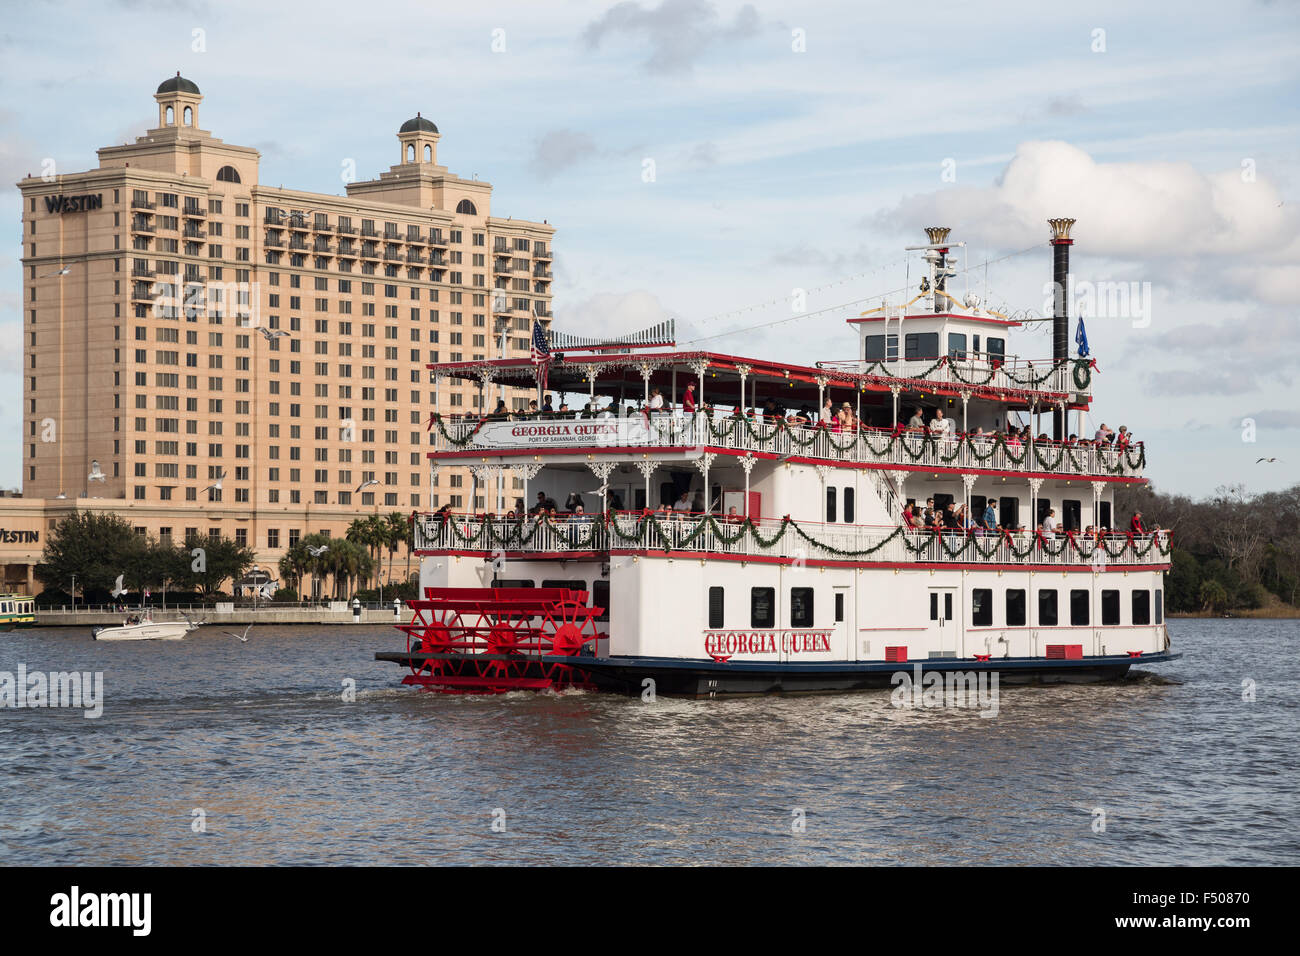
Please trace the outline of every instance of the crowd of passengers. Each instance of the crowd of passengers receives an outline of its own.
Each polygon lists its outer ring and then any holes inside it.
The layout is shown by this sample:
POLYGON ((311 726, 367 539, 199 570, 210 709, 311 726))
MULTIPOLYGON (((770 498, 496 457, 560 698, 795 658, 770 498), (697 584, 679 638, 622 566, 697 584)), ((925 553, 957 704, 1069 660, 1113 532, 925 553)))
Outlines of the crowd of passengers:
MULTIPOLYGON (((1028 532, 1022 525, 1009 525, 999 520, 996 501, 989 499, 978 518, 969 514, 964 504, 955 502, 936 508, 933 498, 927 498, 923 507, 910 500, 905 504, 902 515, 902 524, 907 530, 952 535, 975 534, 983 536, 1007 533, 1022 535, 1028 532)), ((1148 529, 1142 520, 1142 511, 1136 511, 1131 518, 1127 531, 1103 526, 1089 525, 1080 532, 1075 532, 1076 536, 1096 540, 1105 537, 1145 536, 1162 530, 1158 524, 1148 529)), ((1058 519, 1056 509, 1050 507, 1036 530, 1046 537, 1056 538, 1066 533, 1058 519)))
MULTIPOLYGON (((652 388, 648 402, 626 402, 622 407, 622 417, 676 415, 694 416, 698 411, 717 423, 731 417, 742 417, 756 423, 773 424, 779 421, 794 427, 825 427, 833 433, 844 433, 891 430, 869 425, 858 417, 849 401, 836 405, 830 397, 826 398, 819 414, 807 406, 782 407, 772 398, 767 399, 759 410, 753 407, 724 412, 709 404, 697 405, 693 385, 687 384, 679 407, 666 402, 659 388, 652 388)), ((575 410, 565 402, 555 408, 553 396, 547 394, 540 407, 536 399, 529 401, 527 410, 511 410, 502 399, 486 420, 574 419, 578 420, 619 418, 619 404, 612 400, 603 405, 591 400, 575 410)), ((961 437, 955 420, 946 416, 942 407, 927 412, 917 405, 906 423, 900 422, 892 429, 893 433, 925 434, 938 440, 952 441, 961 437)), ((1125 450, 1134 444, 1132 435, 1124 424, 1116 430, 1102 423, 1091 438, 1071 433, 1065 442, 1066 446, 1125 450)), ((1031 441, 1029 425, 1015 425, 1008 418, 1003 429, 978 427, 965 434, 972 441, 991 443, 1001 438, 1010 449, 1022 447, 1031 441)), ((1046 433, 1041 433, 1032 441, 1044 444, 1055 444, 1046 433)))

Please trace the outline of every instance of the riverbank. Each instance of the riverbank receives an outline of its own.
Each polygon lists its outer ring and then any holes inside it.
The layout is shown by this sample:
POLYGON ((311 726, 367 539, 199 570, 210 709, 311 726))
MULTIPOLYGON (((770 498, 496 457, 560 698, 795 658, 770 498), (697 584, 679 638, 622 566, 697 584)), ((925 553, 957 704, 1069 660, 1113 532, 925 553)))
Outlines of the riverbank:
POLYGON ((1283 605, 1274 605, 1257 609, 1234 610, 1227 612, 1200 611, 1196 612, 1171 612, 1167 614, 1167 618, 1192 619, 1233 618, 1267 620, 1279 620, 1300 619, 1300 608, 1283 605))
MULTIPOLYGON (((327 607, 301 607, 281 608, 274 605, 248 606, 219 605, 215 608, 195 610, 152 609, 155 622, 182 621, 188 619, 214 626, 258 624, 373 625, 401 623, 410 619, 410 610, 401 604, 399 608, 361 609, 356 613, 349 607, 334 609, 327 607)), ((124 616, 122 612, 104 611, 37 609, 34 627, 81 627, 121 625, 124 616)))

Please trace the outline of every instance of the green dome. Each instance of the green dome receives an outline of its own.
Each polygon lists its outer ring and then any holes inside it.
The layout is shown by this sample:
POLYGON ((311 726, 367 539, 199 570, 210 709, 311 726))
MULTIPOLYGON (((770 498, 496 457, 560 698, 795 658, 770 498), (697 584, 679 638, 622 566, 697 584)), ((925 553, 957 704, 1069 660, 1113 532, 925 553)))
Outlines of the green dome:
POLYGON ((438 129, 434 123, 423 117, 417 112, 417 116, 402 124, 399 130, 399 134, 420 131, 424 131, 438 133, 438 129))
POLYGON ((200 91, 196 84, 189 80, 182 77, 178 71, 176 75, 162 82, 157 89, 157 94, 161 94, 175 92, 181 92, 199 95, 200 91))

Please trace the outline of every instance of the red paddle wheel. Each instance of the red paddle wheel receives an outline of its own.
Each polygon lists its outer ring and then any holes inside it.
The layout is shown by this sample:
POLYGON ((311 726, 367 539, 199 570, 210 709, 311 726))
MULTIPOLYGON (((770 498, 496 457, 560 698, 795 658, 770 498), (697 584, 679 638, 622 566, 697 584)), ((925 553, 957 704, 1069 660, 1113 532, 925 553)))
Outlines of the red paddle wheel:
POLYGON ((604 609, 587 606, 588 592, 556 588, 426 588, 424 598, 409 602, 415 614, 409 623, 396 626, 407 634, 407 653, 381 656, 404 664, 411 670, 402 682, 445 693, 499 693, 521 689, 544 690, 594 686, 576 659, 573 664, 554 660, 558 657, 575 658, 594 651, 599 634, 595 621, 604 609))

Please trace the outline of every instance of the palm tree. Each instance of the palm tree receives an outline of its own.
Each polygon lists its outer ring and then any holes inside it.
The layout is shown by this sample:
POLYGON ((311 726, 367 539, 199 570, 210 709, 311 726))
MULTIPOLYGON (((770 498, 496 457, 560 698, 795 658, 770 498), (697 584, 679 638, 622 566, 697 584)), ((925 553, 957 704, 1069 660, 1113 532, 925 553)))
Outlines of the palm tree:
POLYGON ((410 529, 405 515, 400 512, 389 513, 384 523, 384 542, 389 552, 388 563, 388 580, 391 586, 392 581, 391 570, 392 561, 395 551, 402 543, 407 542, 409 547, 409 533, 410 529))
MULTIPOLYGON (((368 554, 373 554, 380 543, 379 531, 376 517, 371 517, 354 519, 350 524, 346 534, 346 540, 356 546, 365 547, 368 554)), ((365 579, 369 584, 368 573, 365 579)))

